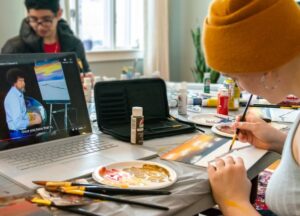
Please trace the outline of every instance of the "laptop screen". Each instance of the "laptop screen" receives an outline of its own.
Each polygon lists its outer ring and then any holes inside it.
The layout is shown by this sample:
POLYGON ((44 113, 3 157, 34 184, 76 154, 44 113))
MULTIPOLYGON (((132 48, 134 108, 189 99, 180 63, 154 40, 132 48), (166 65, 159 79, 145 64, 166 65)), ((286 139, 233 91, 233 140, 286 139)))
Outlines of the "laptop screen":
POLYGON ((91 133, 91 127, 80 79, 80 73, 75 54, 71 53, 62 53, 60 54, 24 54, 0 55, 0 150, 4 150, 69 137, 89 133, 91 133))

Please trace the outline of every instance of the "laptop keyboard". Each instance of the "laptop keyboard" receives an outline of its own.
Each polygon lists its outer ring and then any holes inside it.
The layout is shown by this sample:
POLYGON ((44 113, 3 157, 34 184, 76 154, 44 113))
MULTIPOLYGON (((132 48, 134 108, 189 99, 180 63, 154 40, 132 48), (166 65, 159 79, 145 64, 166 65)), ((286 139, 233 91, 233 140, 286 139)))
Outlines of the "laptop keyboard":
POLYGON ((7 154, 2 156, 1 158, 17 168, 21 170, 25 170, 36 167, 53 163, 54 162, 60 161, 88 154, 113 148, 119 146, 111 142, 111 141, 99 139, 99 137, 94 135, 87 138, 83 138, 70 141, 66 142, 61 142, 56 144, 48 145, 35 146, 36 148, 31 149, 27 151, 13 152, 7 152, 7 154))

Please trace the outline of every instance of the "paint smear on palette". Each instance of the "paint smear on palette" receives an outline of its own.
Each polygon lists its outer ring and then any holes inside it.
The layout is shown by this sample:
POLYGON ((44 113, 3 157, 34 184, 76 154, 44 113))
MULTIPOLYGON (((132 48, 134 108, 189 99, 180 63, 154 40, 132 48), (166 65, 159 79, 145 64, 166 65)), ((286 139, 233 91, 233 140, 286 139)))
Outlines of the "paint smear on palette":
POLYGON ((235 129, 232 127, 232 123, 222 123, 220 124, 216 124, 211 128, 212 132, 213 132, 218 135, 229 138, 232 138, 233 137, 235 133, 235 129))
POLYGON ((203 114, 198 114, 190 117, 189 120, 199 125, 208 126, 212 126, 216 124, 232 122, 236 119, 235 118, 231 116, 227 116, 219 114, 213 113, 201 113, 203 114))

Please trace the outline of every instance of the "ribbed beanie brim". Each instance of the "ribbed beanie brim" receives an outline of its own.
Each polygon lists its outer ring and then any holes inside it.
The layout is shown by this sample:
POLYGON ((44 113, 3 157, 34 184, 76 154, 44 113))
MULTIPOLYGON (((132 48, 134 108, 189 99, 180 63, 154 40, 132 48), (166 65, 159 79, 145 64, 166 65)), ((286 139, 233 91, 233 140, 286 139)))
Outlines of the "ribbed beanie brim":
POLYGON ((300 8, 294 0, 214 0, 210 7, 208 16, 204 22, 203 39, 204 51, 207 63, 211 67, 217 71, 231 73, 260 72, 268 71, 276 68, 286 63, 295 57, 300 54, 300 8))

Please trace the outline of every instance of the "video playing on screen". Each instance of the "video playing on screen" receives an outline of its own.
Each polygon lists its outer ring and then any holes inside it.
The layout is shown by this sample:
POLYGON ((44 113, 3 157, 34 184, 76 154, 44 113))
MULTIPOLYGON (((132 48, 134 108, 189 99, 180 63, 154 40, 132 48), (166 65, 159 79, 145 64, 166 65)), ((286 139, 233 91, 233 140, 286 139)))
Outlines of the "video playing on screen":
POLYGON ((53 54, 35 55, 31 54, 25 55, 12 55, 0 56, 0 150, 28 145, 90 132, 91 130, 80 79, 79 71, 76 58, 74 54, 64 54, 57 55, 53 54))
POLYGON ((45 102, 50 104, 57 103, 68 103, 70 102, 70 98, 65 79, 63 70, 62 65, 59 61, 54 61, 48 60, 46 61, 37 61, 34 68, 38 83, 41 93, 42 97, 45 102))

